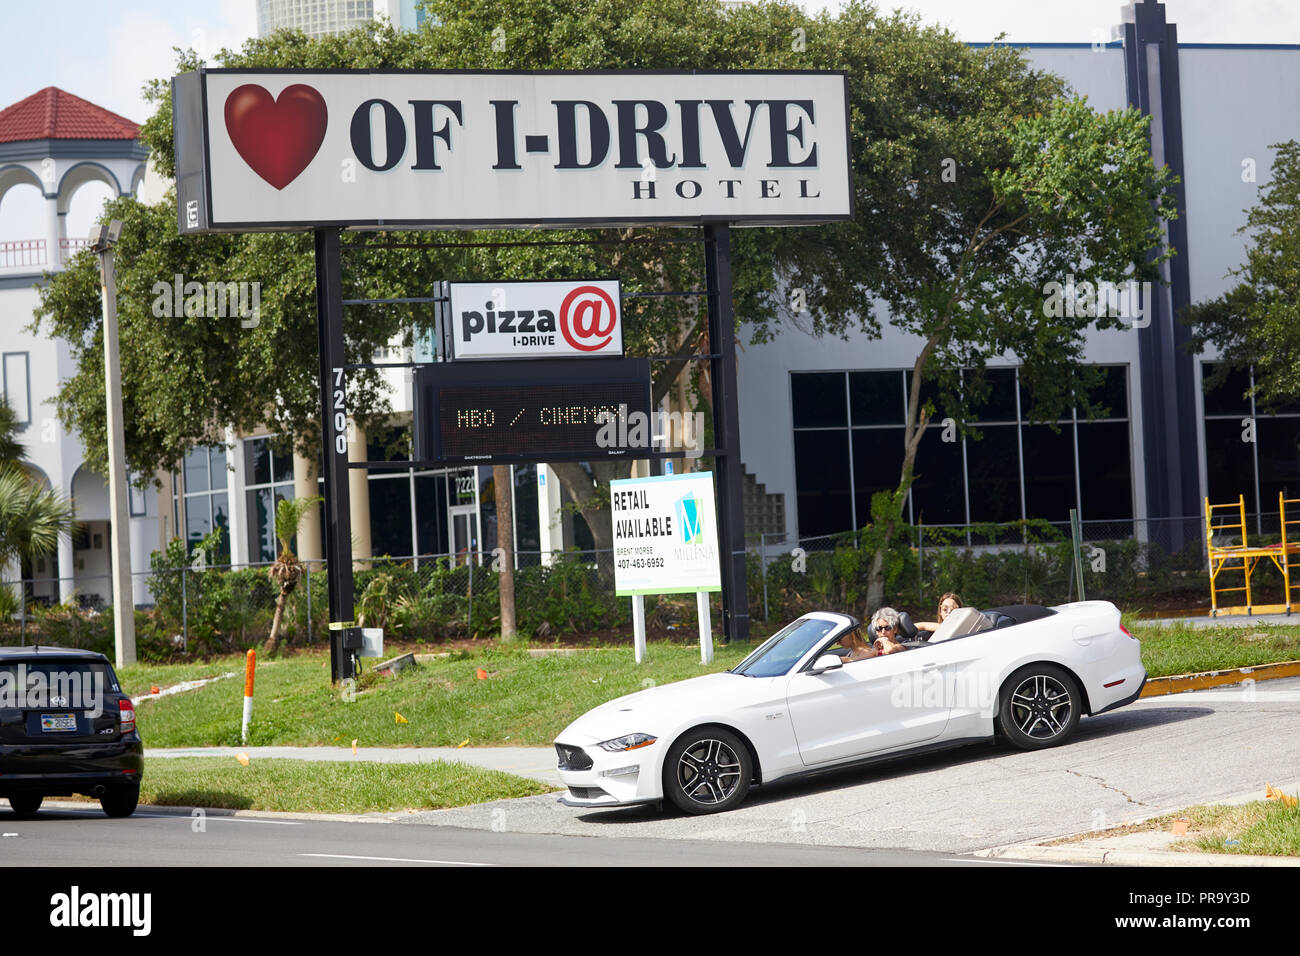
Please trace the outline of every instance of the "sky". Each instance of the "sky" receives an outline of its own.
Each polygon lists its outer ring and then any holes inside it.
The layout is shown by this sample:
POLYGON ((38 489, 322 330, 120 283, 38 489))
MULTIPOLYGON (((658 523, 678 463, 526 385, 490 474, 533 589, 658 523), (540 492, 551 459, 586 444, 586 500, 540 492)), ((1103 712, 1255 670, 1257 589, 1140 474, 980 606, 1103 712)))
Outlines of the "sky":
MULTIPOLYGON (((237 47, 256 33, 256 0, 42 0, 0 0, 0 109, 50 85, 56 86, 141 123, 151 112, 140 90, 147 80, 171 75, 176 62, 172 47, 194 48, 209 57, 223 47, 237 47)), ((1123 0, 883 0, 881 9, 899 7, 918 14, 926 22, 944 24, 965 41, 989 41, 1002 32, 1011 42, 1095 42, 1119 22, 1123 0)), ((1167 19, 1177 24, 1181 43, 1300 43, 1300 0, 1166 0, 1167 19)), ((9 192, 0 206, 0 241, 42 237, 45 226, 36 189, 22 186, 9 192)), ((75 194, 69 213, 68 236, 85 235, 108 194, 107 188, 92 183, 75 194)), ((811 11, 838 7, 838 2, 802 1, 801 5, 811 11)))

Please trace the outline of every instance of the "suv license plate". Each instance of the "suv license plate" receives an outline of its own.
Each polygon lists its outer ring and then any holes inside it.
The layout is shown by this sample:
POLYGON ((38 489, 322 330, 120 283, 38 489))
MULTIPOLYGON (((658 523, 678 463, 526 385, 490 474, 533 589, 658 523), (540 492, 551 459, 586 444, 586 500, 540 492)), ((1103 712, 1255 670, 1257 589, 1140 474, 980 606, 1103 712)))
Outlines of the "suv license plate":
POLYGON ((77 728, 75 714, 41 714, 41 727, 43 732, 74 732, 77 728))

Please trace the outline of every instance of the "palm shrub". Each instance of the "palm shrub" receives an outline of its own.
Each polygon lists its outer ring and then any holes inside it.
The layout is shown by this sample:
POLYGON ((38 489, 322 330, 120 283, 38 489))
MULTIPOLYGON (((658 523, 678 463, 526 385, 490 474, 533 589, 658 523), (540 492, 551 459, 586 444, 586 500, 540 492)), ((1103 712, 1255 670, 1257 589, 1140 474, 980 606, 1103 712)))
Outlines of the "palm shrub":
POLYGON ((268 570, 269 578, 280 587, 271 628, 265 649, 267 653, 274 653, 278 647, 281 623, 286 602, 296 587, 303 572, 303 566, 293 551, 291 545, 303 517, 309 509, 316 507, 324 500, 319 495, 307 498, 282 499, 277 502, 275 517, 275 529, 281 548, 276 561, 268 570))

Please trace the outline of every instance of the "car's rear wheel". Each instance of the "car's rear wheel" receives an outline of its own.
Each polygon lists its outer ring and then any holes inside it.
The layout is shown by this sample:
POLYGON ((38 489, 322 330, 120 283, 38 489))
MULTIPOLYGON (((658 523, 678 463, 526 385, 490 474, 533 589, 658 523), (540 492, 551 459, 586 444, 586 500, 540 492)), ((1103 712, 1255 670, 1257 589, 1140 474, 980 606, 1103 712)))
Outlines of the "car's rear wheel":
POLYGON ((1064 669, 1052 664, 1042 663, 1027 666, 1013 673, 1002 686, 999 714, 1002 732, 1013 745, 1023 750, 1037 750, 1061 744, 1071 736, 1079 722, 1083 696, 1076 680, 1064 669))
POLYGON ((140 791, 138 786, 110 788, 100 799, 103 810, 107 816, 115 818, 129 817, 135 810, 139 801, 140 791))
POLYGON ((749 789, 752 777, 752 761, 747 747, 736 735, 719 727, 703 727, 686 733, 674 743, 667 753, 663 770, 665 795, 680 809, 689 814, 708 814, 732 809, 743 801, 749 789))
POLYGON ((43 795, 21 794, 15 794, 7 798, 14 814, 21 817, 25 817, 33 815, 38 811, 43 801, 43 795))

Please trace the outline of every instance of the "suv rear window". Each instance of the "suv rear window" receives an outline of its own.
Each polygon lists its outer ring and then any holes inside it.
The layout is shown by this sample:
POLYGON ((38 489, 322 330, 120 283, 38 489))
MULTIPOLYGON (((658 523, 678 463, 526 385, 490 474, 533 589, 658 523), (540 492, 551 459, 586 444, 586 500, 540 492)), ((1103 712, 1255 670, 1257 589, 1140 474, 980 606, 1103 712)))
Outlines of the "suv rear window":
POLYGON ((0 662, 0 709, 21 709, 55 707, 92 710, 103 709, 104 695, 121 693, 113 669, 104 661, 47 659, 43 660, 9 660, 0 662))

